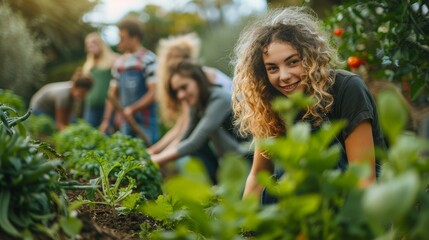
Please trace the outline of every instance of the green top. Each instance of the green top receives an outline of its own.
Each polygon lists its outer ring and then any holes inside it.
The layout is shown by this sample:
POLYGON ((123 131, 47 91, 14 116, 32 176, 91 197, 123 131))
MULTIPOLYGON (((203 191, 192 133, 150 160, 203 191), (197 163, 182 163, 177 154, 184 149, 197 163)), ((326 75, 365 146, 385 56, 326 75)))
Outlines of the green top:
POLYGON ((95 67, 91 69, 91 76, 93 79, 93 85, 91 89, 86 97, 85 103, 87 106, 96 107, 100 107, 104 106, 107 95, 108 90, 110 81, 112 77, 111 74, 111 69, 109 68, 101 68, 95 67))

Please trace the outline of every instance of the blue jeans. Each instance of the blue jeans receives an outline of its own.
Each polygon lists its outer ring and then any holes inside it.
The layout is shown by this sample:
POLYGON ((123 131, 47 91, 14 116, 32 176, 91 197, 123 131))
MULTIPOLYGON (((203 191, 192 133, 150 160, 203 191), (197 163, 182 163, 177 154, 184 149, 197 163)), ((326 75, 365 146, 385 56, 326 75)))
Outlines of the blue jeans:
MULTIPOLYGON (((208 143, 206 142, 201 148, 197 150, 197 152, 190 154, 190 157, 192 157, 196 158, 201 161, 204 166, 206 171, 209 178, 213 184, 217 184, 217 171, 219 166, 218 163, 218 158, 211 149, 208 143)), ((184 166, 186 162, 191 158, 187 157, 183 157, 185 158, 181 158, 177 161, 179 172, 183 172, 184 166)))
POLYGON ((96 128, 101 124, 103 118, 104 112, 104 106, 97 106, 99 107, 91 106, 86 106, 84 110, 84 120, 93 127, 96 128))
POLYGON ((50 117, 51 118, 55 121, 55 114, 51 114, 39 109, 32 109, 32 114, 35 116, 45 115, 50 117))
MULTIPOLYGON (((144 126, 141 124, 142 120, 140 118, 143 116, 135 115, 134 116, 136 121, 139 128, 140 128, 151 143, 155 143, 159 139, 157 125, 155 126, 144 126)), ((132 137, 138 137, 138 136, 132 128, 131 125, 126 122, 124 122, 121 126, 121 131, 122 133, 132 137)))

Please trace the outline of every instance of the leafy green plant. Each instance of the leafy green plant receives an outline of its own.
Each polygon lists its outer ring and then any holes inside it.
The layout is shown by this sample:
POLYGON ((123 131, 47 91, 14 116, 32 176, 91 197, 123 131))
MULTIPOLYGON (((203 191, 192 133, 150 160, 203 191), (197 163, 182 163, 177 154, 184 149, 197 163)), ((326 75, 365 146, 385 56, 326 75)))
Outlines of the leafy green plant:
POLYGON ((20 238, 31 238, 32 234, 41 232, 52 239, 56 239, 61 234, 60 229, 69 235, 67 236, 73 237, 79 233, 79 220, 69 214, 72 210, 68 208, 67 203, 62 192, 58 179, 56 168, 61 165, 61 161, 57 159, 48 160, 48 148, 40 143, 36 143, 26 136, 25 129, 20 122, 29 117, 29 112, 22 116, 10 117, 16 113, 13 108, 4 105, 0 105, 0 142, 0 230, 10 236, 20 238))
POLYGON ((105 204, 109 205, 113 208, 118 207, 122 201, 128 197, 133 191, 136 186, 136 180, 128 176, 127 176, 129 172, 135 169, 142 168, 142 164, 137 162, 131 161, 126 161, 110 162, 104 157, 97 156, 93 153, 91 153, 86 156, 86 158, 94 158, 98 162, 100 170, 99 169, 100 175, 98 178, 90 180, 90 183, 94 188, 103 201, 82 201, 85 203, 105 204), (117 168, 121 169, 114 175, 116 175, 113 186, 111 184, 111 177, 109 177, 117 168), (128 179, 126 186, 124 186, 125 179, 128 179), (102 190, 98 187, 100 185, 102 190))
MULTIPOLYGON (((28 119, 22 123, 26 129, 26 133, 33 139, 37 139, 43 141, 49 141, 49 137, 56 131, 55 126, 53 119, 47 116, 43 115, 37 116, 33 115, 29 115, 28 119)), ((16 115, 20 115, 25 113, 25 106, 24 101, 21 96, 17 95, 13 91, 6 89, 0 89, 0 103, 9 106, 14 110, 10 112, 12 112, 16 115)))
POLYGON ((127 178, 120 181, 126 182, 129 177, 135 180, 136 190, 134 191, 143 193, 144 197, 150 199, 156 199, 157 196, 162 193, 161 184, 162 180, 159 170, 151 160, 141 139, 131 138, 120 133, 116 133, 110 137, 104 135, 84 122, 79 122, 68 127, 54 136, 54 140, 57 151, 63 154, 66 160, 65 164, 75 178, 79 178, 84 181, 88 181, 93 178, 97 178, 105 173, 99 172, 103 169, 100 164, 100 160, 105 165, 114 166, 110 171, 109 177, 112 182, 117 181, 122 166, 141 166, 139 167, 131 167, 130 171, 126 171, 127 178))
POLYGON ((27 121, 24 124, 26 128, 28 133, 31 137, 33 139, 38 139, 38 140, 50 142, 50 137, 56 133, 55 123, 53 119, 51 117, 44 115, 34 116, 36 115, 31 115, 27 121))
POLYGON ((296 110, 312 101, 301 95, 291 95, 288 100, 276 101, 273 106, 283 115, 288 127, 288 136, 264 140, 258 143, 263 148, 269 151, 274 162, 282 166, 286 172, 279 180, 274 181, 269 173, 261 173, 258 177, 261 184, 266 187, 268 192, 279 199, 278 203, 265 206, 259 206, 259 200, 253 197, 241 199, 241 191, 248 171, 244 162, 235 157, 224 159, 221 165, 219 174, 220 184, 214 187, 205 184, 205 178, 199 165, 189 165, 186 174, 165 182, 165 195, 152 202, 147 202, 143 209, 145 213, 164 223, 157 230, 150 232, 143 226, 140 236, 152 239, 243 239, 248 237, 258 239, 422 239, 429 234, 427 229, 428 219, 429 196, 427 192, 429 161, 424 153, 428 151, 428 142, 404 131, 404 110, 396 103, 398 96, 392 93, 380 94, 378 101, 383 128, 393 145, 386 153, 377 149, 377 154, 383 161, 382 173, 378 183, 366 189, 358 187, 359 180, 368 176, 370 167, 365 164, 350 164, 347 170, 343 173, 333 168, 339 156, 339 147, 328 145, 345 124, 341 121, 326 124, 316 133, 310 135, 310 126, 302 123, 290 124, 296 110))
POLYGON ((392 143, 389 150, 385 156, 382 174, 380 178, 379 184, 372 186, 364 193, 362 205, 365 214, 369 216, 372 229, 376 232, 378 237, 382 237, 387 238, 392 236, 403 239, 422 239, 429 235, 429 231, 426 226, 429 222, 427 215, 429 212, 429 196, 428 192, 429 176, 428 178, 429 163, 428 158, 429 142, 425 139, 420 138, 411 133, 403 133, 406 120, 406 114, 404 109, 391 106, 399 106, 397 93, 392 91, 385 91, 377 98, 377 102, 380 108, 380 115, 383 131, 386 132, 390 142, 392 143), (393 227, 386 230, 386 225, 393 227))
POLYGON ((12 108, 17 112, 21 115, 24 111, 24 103, 22 97, 21 97, 17 95, 12 91, 7 89, 0 89, 0 103, 4 104, 11 107, 12 108))

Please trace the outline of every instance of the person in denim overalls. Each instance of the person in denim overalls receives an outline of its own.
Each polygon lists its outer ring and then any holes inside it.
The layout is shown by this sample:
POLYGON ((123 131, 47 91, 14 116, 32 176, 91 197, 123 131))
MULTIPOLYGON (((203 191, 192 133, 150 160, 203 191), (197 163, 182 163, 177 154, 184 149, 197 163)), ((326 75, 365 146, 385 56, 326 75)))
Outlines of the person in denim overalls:
MULTIPOLYGON (((296 91, 301 91, 313 98, 315 103, 307 107, 299 120, 310 121, 312 126, 316 128, 328 120, 332 121, 342 119, 347 120, 347 125, 338 135, 336 139, 343 148, 343 153, 338 162, 338 168, 344 170, 348 163, 365 161, 371 165, 372 171, 370 176, 359 183, 361 187, 366 187, 376 181, 376 177, 379 167, 375 158, 375 147, 385 148, 384 138, 379 123, 375 102, 362 79, 356 74, 336 69, 339 63, 336 50, 330 46, 329 33, 323 31, 320 27, 319 21, 310 9, 302 7, 290 7, 274 10, 254 24, 246 28, 240 37, 235 50, 235 68, 233 98, 233 107, 236 117, 235 122, 243 134, 251 133, 256 140, 281 136, 287 134, 285 124, 278 114, 271 107, 272 100, 277 97, 287 97, 296 91)), ((247 179, 243 196, 255 195, 260 197, 264 189, 257 183, 256 176, 263 170, 274 172, 274 163, 268 158, 269 154, 256 146, 251 171, 247 179)))
MULTIPOLYGON (((152 52, 141 45, 143 34, 137 20, 128 18, 121 21, 118 26, 120 30, 120 42, 118 47, 124 54, 117 59, 112 68, 112 74, 114 80, 111 86, 113 90, 110 90, 115 94, 119 94, 119 99, 123 109, 123 113, 134 118, 138 125, 147 137, 151 143, 158 141, 158 135, 157 108, 155 100, 156 84, 157 81, 155 76, 156 62, 156 55, 152 52)), ((106 104, 105 116, 100 128, 102 131, 108 126, 112 111, 112 104, 106 104)), ((122 120, 120 127, 122 133, 135 137, 137 135, 126 121, 122 120)))

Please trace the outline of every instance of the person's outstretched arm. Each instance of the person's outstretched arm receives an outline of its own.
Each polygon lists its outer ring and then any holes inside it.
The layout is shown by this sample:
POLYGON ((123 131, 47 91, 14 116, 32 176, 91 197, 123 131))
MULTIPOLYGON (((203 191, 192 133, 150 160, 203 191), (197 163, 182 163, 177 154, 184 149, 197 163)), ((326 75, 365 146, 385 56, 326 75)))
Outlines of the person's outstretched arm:
POLYGON ((272 164, 271 160, 265 157, 262 152, 259 148, 255 148, 254 156, 252 165, 251 170, 247 178, 243 195, 243 198, 245 198, 252 195, 256 196, 260 198, 263 188, 259 184, 257 181, 257 175, 262 171, 268 171, 272 173, 274 170, 273 164, 272 164))
POLYGON ((372 126, 369 120, 366 120, 357 125, 355 129, 351 132, 345 140, 345 144, 346 152, 349 163, 364 161, 368 161, 370 165, 371 169, 371 175, 367 178, 361 181, 359 184, 362 187, 366 187, 372 183, 376 181, 375 159, 375 155, 373 138, 372 131, 372 126))
POLYGON ((71 116, 70 111, 69 111, 66 109, 60 107, 56 107, 55 111, 56 127, 59 131, 60 131, 64 129, 70 124, 70 120, 71 116))
POLYGON ((174 126, 157 142, 147 149, 148 153, 151 154, 157 154, 166 149, 172 147, 177 146, 186 129, 187 124, 189 120, 188 111, 183 111, 177 120, 174 126))
MULTIPOLYGON (((181 156, 189 155, 195 152, 208 140, 211 135, 221 127, 224 120, 228 115, 231 110, 225 106, 230 106, 230 98, 218 94, 211 96, 208 103, 203 115, 196 125, 193 129, 189 136, 185 139, 181 140, 177 147, 167 149, 158 154, 151 155, 152 161, 156 162, 161 165, 165 163, 176 159, 181 156)), ((193 121, 191 118, 189 122, 193 121)))

